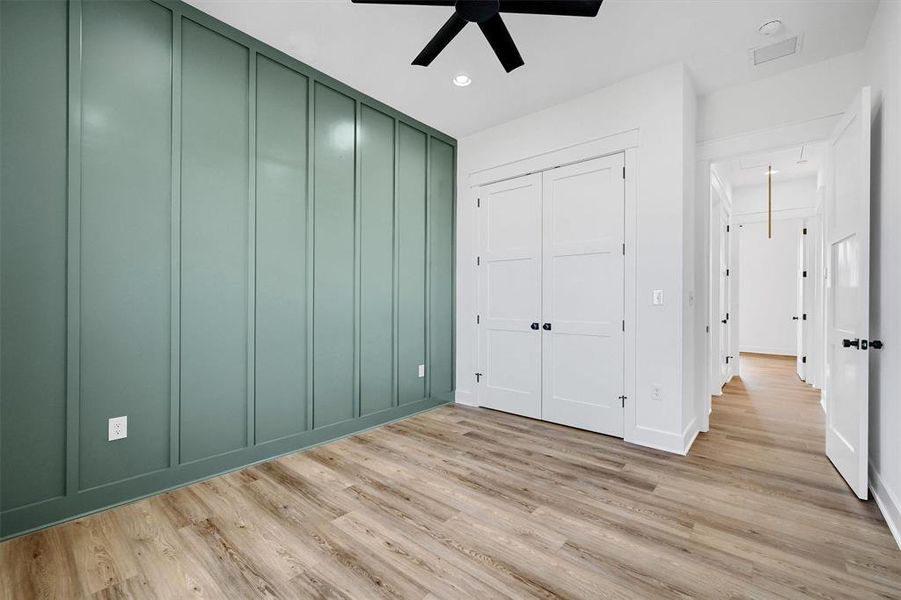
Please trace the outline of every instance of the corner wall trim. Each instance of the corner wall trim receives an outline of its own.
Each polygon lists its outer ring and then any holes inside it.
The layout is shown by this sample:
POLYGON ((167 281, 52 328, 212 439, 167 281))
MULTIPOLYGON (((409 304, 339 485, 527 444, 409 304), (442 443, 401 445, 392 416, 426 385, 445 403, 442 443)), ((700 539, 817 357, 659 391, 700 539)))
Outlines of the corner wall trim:
POLYGON ((901 503, 892 492, 885 484, 880 475, 873 465, 871 457, 869 471, 869 487, 889 529, 897 545, 901 550, 901 503))

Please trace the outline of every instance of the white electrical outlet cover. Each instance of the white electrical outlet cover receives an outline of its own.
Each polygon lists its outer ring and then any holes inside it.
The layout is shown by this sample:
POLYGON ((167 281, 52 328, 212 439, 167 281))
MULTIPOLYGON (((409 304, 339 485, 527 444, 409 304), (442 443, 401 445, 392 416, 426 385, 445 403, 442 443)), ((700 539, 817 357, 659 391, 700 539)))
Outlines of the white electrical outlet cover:
POLYGON ((664 303, 663 290, 653 290, 652 297, 652 301, 653 305, 663 305, 664 303))
POLYGON ((127 416, 110 418, 108 422, 108 441, 113 441, 126 438, 127 436, 127 416))
POLYGON ((425 374, 425 366, 424 364, 420 364, 419 366, 418 364, 418 376, 419 378, 423 378, 425 374))

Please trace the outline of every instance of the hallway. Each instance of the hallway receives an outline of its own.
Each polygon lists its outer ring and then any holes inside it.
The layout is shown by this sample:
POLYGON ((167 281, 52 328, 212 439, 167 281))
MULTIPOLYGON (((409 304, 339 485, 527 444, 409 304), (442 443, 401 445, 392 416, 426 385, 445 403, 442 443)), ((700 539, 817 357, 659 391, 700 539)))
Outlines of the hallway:
POLYGON ((151 597, 345 597, 462 598, 466 597, 699 598, 896 598, 901 596, 901 555, 874 502, 859 502, 823 455, 822 413, 817 395, 796 378, 793 360, 743 355, 743 380, 734 380, 714 403, 710 432, 699 437, 687 458, 627 444, 620 440, 493 411, 452 405, 346 439, 0 544, 0 598, 151 597))

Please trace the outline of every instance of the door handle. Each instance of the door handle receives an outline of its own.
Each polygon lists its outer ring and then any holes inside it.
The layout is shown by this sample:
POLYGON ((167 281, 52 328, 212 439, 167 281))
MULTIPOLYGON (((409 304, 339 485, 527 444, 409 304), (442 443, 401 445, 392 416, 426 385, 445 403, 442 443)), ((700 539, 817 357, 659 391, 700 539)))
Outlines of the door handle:
POLYGON ((881 340, 872 340, 870 343, 870 347, 873 349, 881 349, 883 348, 883 344, 881 340))
POLYGON ((799 320, 798 316, 794 316, 793 315, 792 320, 795 321, 799 320))
POLYGON ((542 329, 546 331, 550 331, 552 328, 551 323, 547 322, 542 325, 542 329))
POLYGON ((722 325, 723 324, 727 324, 727 320, 726 319, 722 319, 724 320, 721 320, 722 325))
POLYGON ((842 347, 847 348, 854 347, 860 349, 860 340, 856 338, 852 340, 850 339, 842 339, 842 347))
POLYGON ((539 323, 537 322, 533 322, 530 326, 531 330, 538 330, 539 328, 539 323))

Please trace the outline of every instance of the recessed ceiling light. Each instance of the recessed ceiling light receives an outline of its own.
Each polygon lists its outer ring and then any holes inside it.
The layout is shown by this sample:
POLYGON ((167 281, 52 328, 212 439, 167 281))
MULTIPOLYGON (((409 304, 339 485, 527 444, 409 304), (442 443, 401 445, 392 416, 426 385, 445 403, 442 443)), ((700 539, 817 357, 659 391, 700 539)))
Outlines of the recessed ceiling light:
POLYGON ((454 85, 461 87, 465 87, 471 84, 471 79, 466 73, 461 73, 454 76, 453 81, 454 85))
POLYGON ((758 32, 762 35, 767 36, 771 36, 779 32, 782 28, 783 24, 781 20, 777 19, 773 19, 764 23, 758 28, 758 32))

